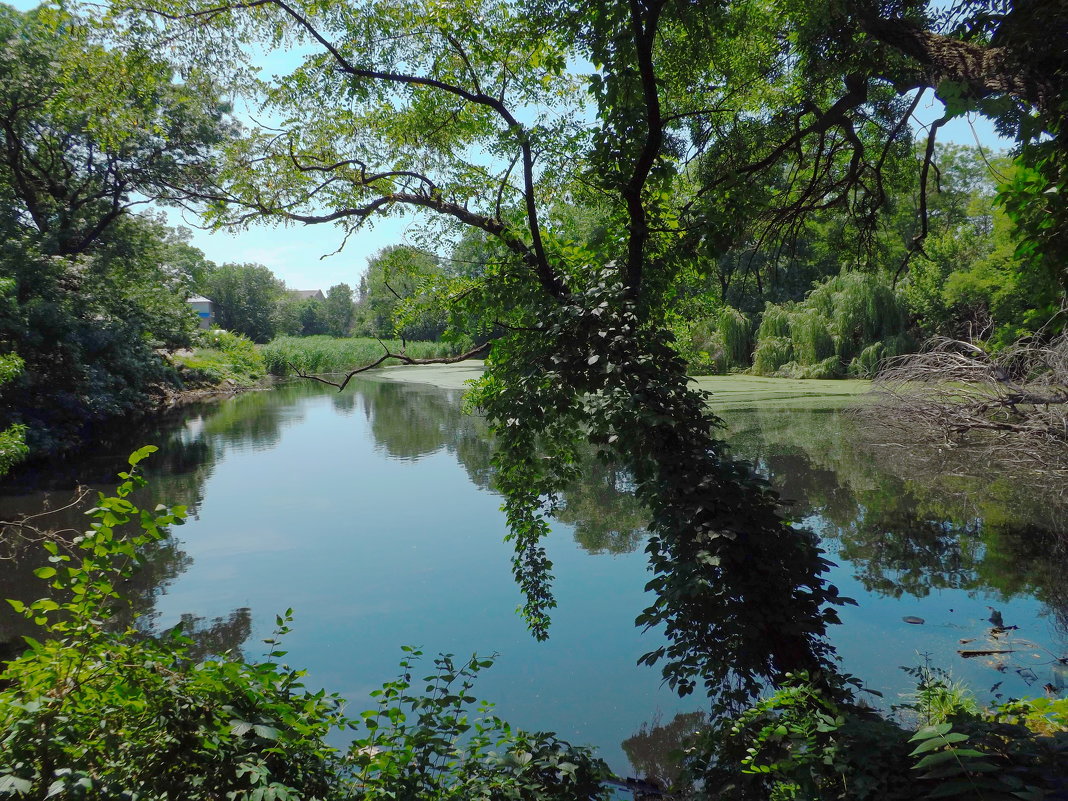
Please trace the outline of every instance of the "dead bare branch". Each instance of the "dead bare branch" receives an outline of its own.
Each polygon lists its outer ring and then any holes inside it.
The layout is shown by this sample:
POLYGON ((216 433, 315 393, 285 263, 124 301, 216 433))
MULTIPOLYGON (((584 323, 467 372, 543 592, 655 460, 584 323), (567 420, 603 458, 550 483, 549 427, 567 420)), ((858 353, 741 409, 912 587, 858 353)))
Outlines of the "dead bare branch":
POLYGON ((69 510, 82 506, 91 493, 90 489, 79 486, 70 502, 58 508, 47 508, 43 511, 13 520, 0 520, 0 561, 17 559, 29 546, 46 541, 56 542, 67 551, 73 550, 74 538, 84 533, 73 529, 52 529, 42 525, 39 521, 69 510))
POLYGON ((336 382, 322 376, 308 373, 291 363, 288 364, 297 377, 318 382, 337 388, 339 392, 344 390, 348 384, 355 376, 378 367, 390 359, 395 359, 405 365, 453 364, 483 355, 489 350, 491 343, 487 342, 456 356, 432 358, 414 358, 407 355, 402 351, 398 353, 393 353, 382 343, 385 352, 379 359, 355 369, 346 374, 341 382, 336 382))
POLYGON ((877 424, 913 438, 917 436, 957 444, 984 438, 1003 450, 1033 453, 1039 461, 1048 461, 1052 450, 1063 456, 1068 442, 1068 332, 1046 342, 1031 338, 992 356, 972 343, 941 338, 933 340, 923 351, 887 361, 874 384, 879 402, 861 412, 877 424))

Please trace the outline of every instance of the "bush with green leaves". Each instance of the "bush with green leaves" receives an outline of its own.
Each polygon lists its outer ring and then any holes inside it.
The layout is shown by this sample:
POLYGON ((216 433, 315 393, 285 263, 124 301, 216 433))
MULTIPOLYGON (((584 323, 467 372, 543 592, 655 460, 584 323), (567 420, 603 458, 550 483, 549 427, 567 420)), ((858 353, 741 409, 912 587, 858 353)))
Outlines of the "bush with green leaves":
POLYGON ((228 381, 243 386, 253 384, 266 375, 266 365, 264 359, 256 345, 244 335, 220 329, 212 329, 200 333, 197 346, 190 355, 176 355, 173 360, 179 365, 181 377, 185 386, 218 385, 228 381))
POLYGON ((723 306, 709 314, 694 320, 679 318, 673 323, 679 352, 686 359, 690 374, 721 374, 732 370, 745 369, 751 364, 753 345, 753 325, 748 316, 731 306, 723 306))
POLYGON ((1023 699, 983 711, 945 672, 923 667, 907 671, 917 680, 917 692, 894 721, 842 694, 846 687, 838 677, 790 675, 778 690, 732 719, 723 719, 698 736, 683 756, 682 795, 697 799, 767 799, 799 801, 902 801, 919 798, 1030 800, 1050 797, 1068 770, 1068 704, 1046 699, 1023 699))
MULTIPOLYGON (((4 474, 15 464, 23 459, 28 451, 25 442, 26 427, 21 424, 14 424, 0 430, 0 475, 4 474)), ((14 352, 0 352, 0 385, 10 382, 22 372, 24 361, 14 352)), ((13 287, 13 282, 6 279, 0 279, 0 304, 10 305, 8 294, 13 287)))
POLYGON ((435 671, 423 678, 420 690, 412 673, 422 652, 405 646, 406 656, 401 663, 402 675, 371 695, 378 700, 378 708, 361 713, 368 734, 354 741, 349 752, 355 796, 363 801, 384 801, 388 799, 433 799, 437 801, 492 799, 502 801, 573 800, 607 798, 604 782, 610 775, 606 766, 589 749, 571 746, 551 733, 531 733, 515 729, 492 713, 492 705, 479 701, 470 692, 479 671, 492 665, 492 660, 475 657, 459 663, 446 653, 435 660, 435 671))
MULTIPOLYGON (((46 539, 49 563, 35 573, 50 586, 50 594, 32 603, 9 602, 44 630, 42 639, 27 638, 27 652, 3 666, 0 682, 0 797, 19 799, 83 798, 281 801, 288 799, 499 799, 503 801, 566 801, 601 798, 605 767, 586 749, 571 747, 551 734, 516 731, 481 707, 470 692, 475 674, 491 662, 477 657, 460 664, 443 655, 422 693, 412 690, 411 671, 419 654, 409 649, 400 678, 376 693, 379 707, 355 719, 345 716, 340 696, 305 689, 302 672, 278 663, 285 655, 276 636, 265 641, 272 647, 265 662, 247 663, 221 653, 202 662, 194 657, 193 641, 177 627, 157 637, 117 624, 124 601, 120 585, 138 569, 146 546, 165 537, 167 527, 183 522, 184 507, 141 509, 133 501, 134 492, 145 485, 136 465, 157 448, 147 446, 134 453, 114 495, 100 495, 88 530, 69 552, 46 539), (363 732, 346 753, 327 742, 336 728, 363 732)), ((276 635, 288 633, 292 610, 276 619, 276 635)))

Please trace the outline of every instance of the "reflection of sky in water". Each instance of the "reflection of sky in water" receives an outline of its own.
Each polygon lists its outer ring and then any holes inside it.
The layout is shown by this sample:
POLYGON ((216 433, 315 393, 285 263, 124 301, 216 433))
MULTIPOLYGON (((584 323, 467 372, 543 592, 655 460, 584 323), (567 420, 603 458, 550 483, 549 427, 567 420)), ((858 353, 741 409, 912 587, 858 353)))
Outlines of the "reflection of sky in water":
POLYGON ((177 531, 194 563, 157 602, 166 623, 189 611, 211 618, 243 605, 253 609, 254 637, 265 637, 274 614, 292 606, 297 616, 286 659, 309 669, 309 685, 340 691, 361 710, 370 691, 394 675, 402 643, 420 646, 430 656, 439 651, 467 654, 500 652, 498 663, 481 676, 475 692, 498 703, 498 712, 523 728, 552 729, 577 742, 598 744, 621 771, 626 767, 618 743, 661 709, 667 718, 688 706, 660 686, 657 672, 636 667, 637 657, 657 644, 634 628, 633 620, 644 604, 645 560, 641 552, 614 557, 588 557, 562 526, 548 546, 556 571, 558 604, 550 641, 535 643, 514 611, 521 599, 511 577, 499 497, 476 488, 440 439, 443 429, 465 417, 425 427, 427 456, 417 456, 417 432, 408 427, 410 409, 375 419, 377 407, 339 420, 328 397, 314 392, 300 401, 300 424, 285 428, 270 449, 227 448, 204 489, 199 518, 177 531))
MULTIPOLYGON (((700 700, 680 700, 660 684, 658 670, 635 666, 639 655, 660 645, 655 635, 634 629, 633 620, 645 605, 646 559, 637 538, 618 537, 610 542, 636 551, 592 556, 577 545, 570 526, 558 524, 548 545, 558 600, 549 642, 536 643, 514 611, 521 599, 512 578, 499 497, 486 490, 490 453, 481 421, 460 414, 458 394, 424 387, 363 381, 344 396, 308 384, 241 396, 208 411, 199 410, 171 431, 173 453, 184 446, 193 457, 155 455, 153 464, 174 466, 155 479, 158 497, 177 503, 199 496, 198 516, 175 532, 192 563, 156 601, 161 623, 170 625, 186 612, 211 620, 244 606, 252 609, 253 637, 244 650, 253 659, 276 614, 293 607, 297 619, 287 643, 290 664, 309 668, 308 685, 342 692, 358 710, 370 705, 366 694, 394 675, 402 643, 425 650, 428 674, 435 652, 501 654, 496 665, 481 676, 475 693, 498 703, 497 712, 519 727, 556 730, 568 740, 597 745, 616 770, 627 770, 620 742, 657 716, 666 724, 680 711, 698 708, 700 700)), ((880 597, 867 593, 857 577, 860 566, 843 560, 830 579, 861 606, 842 608, 843 626, 833 632, 845 667, 895 703, 909 681, 898 666, 918 664, 922 652, 982 692, 999 680, 1004 694, 1041 693, 1043 683, 1064 684, 1045 651, 1038 660, 1025 648, 1009 657, 1000 673, 989 658, 960 659, 961 639, 976 638, 968 647, 984 647, 991 605, 1001 610, 1006 625, 1020 625, 1008 637, 1060 649, 1039 602, 1023 595, 1007 600, 983 590, 931 590, 927 597, 880 597), (905 615, 925 618, 923 626, 903 622, 905 615)), ((864 460, 844 447, 835 417, 801 409, 769 418, 736 410, 725 414, 738 433, 739 452, 771 470, 797 470, 787 481, 795 493, 822 497, 826 505, 802 512, 808 526, 832 535, 837 527, 824 513, 840 516, 853 502, 849 483, 870 490, 879 473, 852 463, 864 460)), ((575 493, 573 513, 597 533, 634 519, 633 511, 604 491, 575 493)), ((616 493, 626 480, 609 476, 616 493)))

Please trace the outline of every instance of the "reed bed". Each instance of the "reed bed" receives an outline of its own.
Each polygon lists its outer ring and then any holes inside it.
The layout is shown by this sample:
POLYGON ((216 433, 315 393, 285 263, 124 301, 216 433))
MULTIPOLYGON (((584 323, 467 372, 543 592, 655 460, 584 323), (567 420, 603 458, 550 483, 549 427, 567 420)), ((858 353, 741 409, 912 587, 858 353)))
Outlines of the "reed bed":
MULTIPOLYGON (((378 340, 371 338, 337 338, 322 335, 305 337, 280 337, 263 346, 261 350, 268 372, 275 376, 286 376, 298 373, 319 374, 344 373, 375 361, 383 355, 385 345, 391 352, 400 353, 419 359, 448 357, 462 352, 459 347, 450 343, 423 341, 378 340)), ((383 366, 401 363, 392 359, 385 362, 383 366)))

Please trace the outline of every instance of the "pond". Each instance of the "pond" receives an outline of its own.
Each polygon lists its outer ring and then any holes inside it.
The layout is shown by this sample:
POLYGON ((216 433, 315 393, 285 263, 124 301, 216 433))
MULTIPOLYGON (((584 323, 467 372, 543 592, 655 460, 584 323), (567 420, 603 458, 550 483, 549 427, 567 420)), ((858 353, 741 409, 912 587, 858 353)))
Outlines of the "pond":
MULTIPOLYGON (((534 642, 515 610, 521 600, 512 579, 499 497, 492 490, 491 443, 482 419, 462 413, 460 382, 475 372, 464 367, 415 375, 445 387, 399 380, 396 370, 361 379, 343 393, 303 382, 180 410, 109 440, 90 458, 14 478, 0 499, 0 519, 65 505, 76 482, 105 487, 128 451, 149 442, 162 447, 148 462, 154 500, 189 504, 192 518, 154 551, 150 567, 130 589, 149 624, 168 627, 184 618, 208 652, 239 646, 250 659, 261 655, 277 614, 292 607, 296 622, 286 644, 290 664, 308 668, 308 685, 338 691, 352 701, 352 712, 372 706, 367 694, 395 674, 402 644, 423 649, 428 669, 435 652, 498 654, 496 665, 481 675, 475 694, 497 702, 497 713, 524 728, 556 731, 573 742, 595 745, 616 771, 630 775, 655 771, 662 750, 699 719, 700 698, 679 699, 661 684, 657 670, 635 665, 638 657, 660 645, 657 633, 636 630, 632 620, 646 606, 642 511, 628 492, 627 476, 606 466, 591 467, 584 481, 569 491, 549 544, 558 602, 548 642, 534 642)), ((1056 494, 989 469, 968 453, 932 448, 922 452, 873 441, 845 406, 855 402, 856 385, 804 383, 803 389, 718 378, 702 383, 716 391, 733 453, 752 462, 780 489, 792 517, 817 531, 836 564, 831 580, 860 605, 843 609, 843 624, 832 632, 845 668, 885 695, 877 705, 899 704, 911 681, 900 668, 928 660, 969 683, 981 699, 1063 691, 1068 672, 1058 658, 1068 655, 1067 504, 1056 494), (1007 651, 964 658, 958 651, 1007 651)), ((36 598, 41 590, 29 555, 0 571, 2 597, 36 598)), ((16 641, 24 621, 0 616, 0 641, 16 641)), ((77 509, 55 516, 56 526, 85 527, 77 509)))

